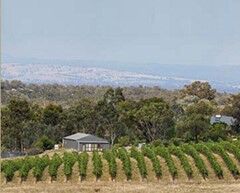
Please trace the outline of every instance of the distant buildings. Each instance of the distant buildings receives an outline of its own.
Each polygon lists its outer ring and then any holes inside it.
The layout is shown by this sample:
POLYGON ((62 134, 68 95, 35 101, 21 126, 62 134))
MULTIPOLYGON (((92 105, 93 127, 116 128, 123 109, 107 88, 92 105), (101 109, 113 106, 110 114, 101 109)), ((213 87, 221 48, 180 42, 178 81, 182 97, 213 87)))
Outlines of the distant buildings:
POLYGON ((211 124, 222 123, 227 124, 225 125, 232 126, 234 124, 235 120, 234 118, 230 116, 219 115, 215 115, 211 117, 210 122, 211 124))
POLYGON ((77 133, 72 135, 71 135, 63 138, 63 147, 69 149, 74 149, 78 151, 92 151, 96 150, 101 151, 110 147, 109 142, 106 140, 90 134, 82 133, 77 133))

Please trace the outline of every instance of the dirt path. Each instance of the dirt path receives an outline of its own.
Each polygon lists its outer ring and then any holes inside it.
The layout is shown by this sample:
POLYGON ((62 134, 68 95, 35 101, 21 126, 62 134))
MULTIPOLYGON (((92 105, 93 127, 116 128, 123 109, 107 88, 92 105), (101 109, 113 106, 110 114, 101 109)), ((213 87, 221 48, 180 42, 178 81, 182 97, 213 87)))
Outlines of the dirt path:
POLYGON ((240 183, 196 183, 167 183, 165 184, 141 182, 141 183, 132 182, 132 183, 128 182, 124 183, 112 182, 97 182, 93 183, 85 182, 83 183, 55 183, 49 184, 39 183, 35 185, 15 185, 13 187, 10 183, 1 187, 2 193, 40 193, 38 192, 45 193, 67 193, 71 192, 78 193, 92 193, 96 192, 111 193, 131 193, 129 192, 138 193, 156 193, 154 192, 161 193, 229 193, 227 192, 236 193, 240 193, 240 183))

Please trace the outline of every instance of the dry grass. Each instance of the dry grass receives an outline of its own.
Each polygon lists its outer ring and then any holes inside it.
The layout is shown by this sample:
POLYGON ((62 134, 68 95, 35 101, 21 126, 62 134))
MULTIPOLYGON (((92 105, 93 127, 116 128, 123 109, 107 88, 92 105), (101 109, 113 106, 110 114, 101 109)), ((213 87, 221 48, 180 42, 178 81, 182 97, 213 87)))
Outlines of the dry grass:
POLYGON ((96 192, 111 193, 155 193, 213 193, 229 193, 227 192, 236 193, 240 193, 240 183, 195 183, 154 183, 140 182, 142 183, 136 182, 97 182, 69 183, 71 182, 65 183, 56 183, 48 184, 40 182, 34 185, 16 185, 8 184, 1 187, 2 193, 40 193, 38 192, 45 193, 68 193, 72 192, 77 193, 92 193, 96 192))

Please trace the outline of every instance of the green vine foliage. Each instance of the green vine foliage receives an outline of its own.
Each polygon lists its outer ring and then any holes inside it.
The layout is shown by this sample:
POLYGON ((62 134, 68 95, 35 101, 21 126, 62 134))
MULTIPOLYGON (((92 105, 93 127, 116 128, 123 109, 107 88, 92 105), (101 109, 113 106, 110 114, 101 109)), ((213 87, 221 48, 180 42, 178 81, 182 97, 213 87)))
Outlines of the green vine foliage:
POLYGON ((72 170, 73 166, 77 160, 76 159, 76 154, 75 154, 71 152, 65 152, 63 156, 64 172, 64 173, 67 178, 68 179, 72 174, 72 170))
POLYGON ((78 164, 79 168, 79 172, 81 179, 82 180, 86 178, 87 172, 87 168, 89 157, 88 153, 86 152, 84 152, 79 155, 78 164))
POLYGON ((193 146, 193 145, 186 144, 182 146, 182 150, 193 158, 195 162, 195 164, 201 174, 204 179, 208 177, 208 171, 204 162, 197 151, 193 146))
POLYGON ((100 154, 96 151, 94 151, 93 154, 93 159, 92 157, 93 165, 93 173, 96 177, 97 180, 102 176, 103 172, 103 165, 100 154))
POLYGON ((148 157, 151 161, 153 166, 153 171, 154 171, 157 178, 158 179, 162 177, 162 170, 159 159, 157 157, 154 151, 150 148, 146 146, 143 146, 142 148, 142 152, 144 156, 148 157))
POLYGON ((111 150, 107 150, 103 152, 103 157, 107 160, 109 167, 109 173, 111 176, 111 177, 113 181, 116 177, 117 173, 117 165, 116 160, 115 153, 112 149, 112 152, 111 150))
POLYGON ((170 153, 178 157, 184 170, 188 177, 188 178, 192 178, 193 174, 193 171, 191 166, 186 155, 181 149, 182 148, 180 148, 176 146, 173 146, 169 147, 169 149, 170 153))
POLYGON ((57 177, 58 169, 62 163, 62 160, 60 156, 56 153, 54 153, 54 156, 53 154, 51 161, 50 159, 49 165, 48 172, 52 179, 56 179, 57 177))
POLYGON ((130 159, 128 154, 125 148, 119 148, 117 154, 118 154, 118 158, 122 161, 123 167, 124 172, 127 178, 127 180, 131 180, 132 176, 132 167, 130 159))
POLYGON ((237 178, 240 176, 239 169, 238 171, 237 167, 229 156, 226 152, 224 148, 219 144, 212 143, 208 143, 208 147, 213 151, 221 156, 229 170, 235 178, 237 178))
POLYGON ((146 165, 143 154, 137 150, 137 148, 133 146, 130 151, 131 158, 132 156, 135 160, 136 159, 139 170, 140 173, 143 179, 147 177, 147 170, 146 165))
POLYGON ((48 166, 50 160, 49 159, 48 155, 45 155, 41 157, 37 156, 35 157, 34 161, 33 174, 37 181, 40 180, 41 180, 43 173, 44 169, 48 166))
POLYGON ((155 153, 160 156, 164 158, 166 162, 170 173, 173 179, 175 179, 177 177, 178 173, 177 169, 171 156, 171 155, 166 147, 161 146, 157 146, 159 147, 154 148, 155 153))
POLYGON ((214 156, 212 151, 205 145, 201 143, 197 144, 196 143, 195 147, 199 152, 206 156, 217 177, 221 179, 222 177, 223 179, 223 171, 221 167, 214 156))

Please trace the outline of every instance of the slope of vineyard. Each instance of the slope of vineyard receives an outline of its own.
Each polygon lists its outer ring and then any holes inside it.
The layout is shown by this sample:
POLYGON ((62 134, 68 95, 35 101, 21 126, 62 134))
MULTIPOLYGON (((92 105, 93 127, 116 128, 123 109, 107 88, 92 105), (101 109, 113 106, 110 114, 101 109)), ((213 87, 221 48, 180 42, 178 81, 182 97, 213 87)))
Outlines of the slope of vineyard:
POLYGON ((142 149, 132 148, 128 152, 125 148, 120 148, 116 150, 109 150, 105 152, 81 153, 67 151, 63 153, 58 152, 37 156, 12 159, 5 159, 1 160, 1 184, 20 184, 66 182, 76 183, 81 182, 111 181, 124 182, 141 182, 145 181, 150 182, 201 182, 208 181, 221 182, 225 181, 240 182, 240 163, 238 159, 240 150, 236 143, 225 143, 221 142, 219 143, 202 143, 195 145, 186 144, 181 146, 159 147, 146 146, 142 149))

